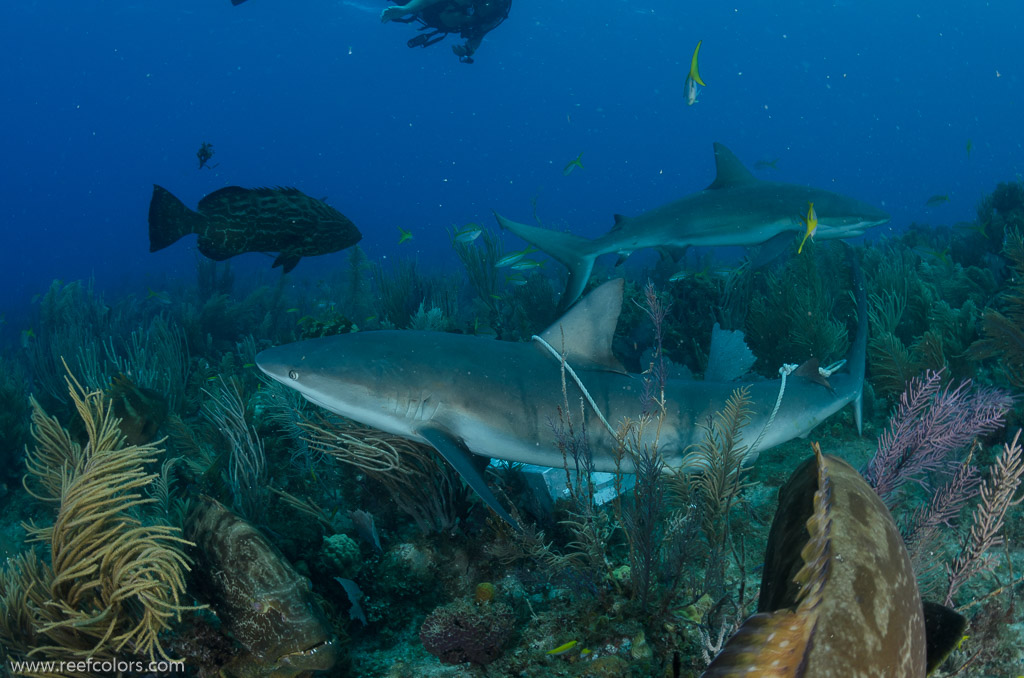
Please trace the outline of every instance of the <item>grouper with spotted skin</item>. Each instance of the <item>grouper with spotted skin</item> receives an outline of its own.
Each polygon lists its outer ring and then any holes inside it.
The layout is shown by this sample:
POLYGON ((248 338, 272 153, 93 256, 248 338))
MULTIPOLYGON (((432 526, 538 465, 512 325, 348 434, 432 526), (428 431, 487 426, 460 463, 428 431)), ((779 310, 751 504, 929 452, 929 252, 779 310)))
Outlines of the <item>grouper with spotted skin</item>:
POLYGON ((189 518, 187 533, 197 546, 196 579, 222 624, 245 649, 227 665, 220 668, 220 678, 307 678, 316 672, 332 670, 339 656, 339 642, 312 597, 310 581, 296 572, 286 558, 252 525, 212 499, 204 496, 189 518))
POLYGON ((838 457, 822 455, 815 443, 815 455, 800 465, 780 492, 778 509, 770 530, 757 614, 747 619, 708 668, 702 678, 741 676, 764 678, 923 678, 942 661, 962 635, 966 621, 960 615, 941 606, 922 602, 907 549, 887 508, 856 470, 838 457))
POLYGON ((169 246, 186 235, 197 233, 199 252, 218 262, 246 252, 278 252, 273 267, 282 266, 285 273, 291 272, 302 257, 332 253, 356 244, 363 237, 352 221, 322 200, 315 199, 294 188, 261 188, 249 189, 233 186, 222 188, 204 197, 198 204, 198 211, 192 211, 168 191, 155 184, 149 210, 150 251, 155 252, 169 246))

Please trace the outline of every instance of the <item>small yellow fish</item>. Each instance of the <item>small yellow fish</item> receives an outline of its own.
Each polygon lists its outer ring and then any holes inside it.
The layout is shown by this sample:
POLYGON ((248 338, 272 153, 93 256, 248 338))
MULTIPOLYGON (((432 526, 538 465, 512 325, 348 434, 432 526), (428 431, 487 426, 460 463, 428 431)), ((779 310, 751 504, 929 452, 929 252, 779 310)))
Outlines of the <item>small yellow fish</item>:
POLYGON ((556 656, 564 654, 568 652, 574 648, 579 642, 575 640, 572 640, 551 650, 547 651, 548 655, 556 656))
POLYGON ((511 253, 503 257, 496 262, 495 267, 499 268, 508 267, 518 262, 527 255, 537 251, 537 249, 532 247, 528 247, 523 250, 511 253))
POLYGON ((576 158, 565 166, 563 170, 563 175, 568 176, 576 168, 585 169, 581 161, 583 153, 582 151, 576 158))
POLYGON ((970 160, 971 154, 973 150, 973 141, 969 138, 966 143, 966 151, 968 160, 970 160))
POLYGON ((402 244, 409 240, 413 239, 413 234, 409 231, 398 227, 400 234, 400 238, 397 244, 402 244))
POLYGON ((295 307, 294 307, 286 310, 286 313, 298 313, 299 311, 299 309, 295 307))
POLYGON ((806 226, 806 232, 798 249, 798 254, 800 254, 805 243, 809 237, 813 239, 815 233, 818 225, 818 218, 814 209, 813 202, 809 202, 808 212, 806 218, 800 217, 806 226))
POLYGON ((706 86, 699 73, 698 66, 698 54, 703 41, 699 41, 692 56, 690 69, 684 83, 684 89, 687 105, 692 106, 697 100, 699 92, 698 85, 702 87, 706 86))
POLYGON ((171 305, 171 300, 168 293, 155 291, 150 288, 147 288, 148 291, 147 300, 153 300, 158 303, 166 305, 171 305))
POLYGON ((256 365, 257 364, 249 362, 251 363, 246 363, 241 366, 246 369, 256 367, 256 365))
POLYGON ((958 642, 956 646, 956 650, 961 650, 965 643, 969 640, 970 636, 969 634, 964 634, 958 642))
POLYGON ((523 259, 516 262, 509 267, 513 270, 520 271, 529 270, 540 267, 543 263, 535 260, 523 259))
POLYGON ((925 204, 926 207, 930 207, 949 202, 950 200, 949 196, 944 194, 936 194, 928 198, 925 204))
POLYGON ((455 241, 462 243, 468 243, 472 242, 481 235, 482 229, 477 223, 469 223, 464 228, 455 231, 454 236, 455 241))

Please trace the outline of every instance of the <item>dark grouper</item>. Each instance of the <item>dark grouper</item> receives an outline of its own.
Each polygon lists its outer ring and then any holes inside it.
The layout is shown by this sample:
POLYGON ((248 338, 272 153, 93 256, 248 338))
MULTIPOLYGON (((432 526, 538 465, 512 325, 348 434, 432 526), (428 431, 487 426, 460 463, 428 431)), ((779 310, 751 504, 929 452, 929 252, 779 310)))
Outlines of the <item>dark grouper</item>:
POLYGON ((222 678, 307 678, 315 672, 332 670, 339 656, 339 642, 313 598, 309 580, 299 575, 283 555, 253 526, 214 500, 203 496, 190 516, 186 531, 197 546, 197 580, 224 627, 245 649, 217 674, 222 678))
POLYGON ((149 210, 150 251, 155 252, 171 245, 185 235, 197 233, 200 253, 218 262, 246 252, 279 252, 272 266, 283 266, 284 273, 290 272, 298 263, 301 257, 332 253, 354 245, 362 238, 361 233, 348 218, 322 201, 310 197, 295 188, 262 188, 248 189, 232 186, 223 188, 204 197, 198 204, 198 211, 191 210, 164 188, 155 184, 149 210))

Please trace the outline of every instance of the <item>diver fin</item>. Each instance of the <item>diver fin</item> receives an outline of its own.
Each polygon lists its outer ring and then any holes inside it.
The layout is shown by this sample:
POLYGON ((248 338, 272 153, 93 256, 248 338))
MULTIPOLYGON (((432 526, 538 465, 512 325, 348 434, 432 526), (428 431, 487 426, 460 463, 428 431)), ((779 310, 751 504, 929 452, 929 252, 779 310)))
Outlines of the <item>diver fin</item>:
POLYGON ((516 521, 499 502, 487 485, 481 473, 475 468, 471 458, 472 454, 454 440, 448 433, 436 428, 426 428, 418 431, 436 451, 442 455, 445 459, 459 474, 463 479, 496 514, 518 531, 522 530, 516 521))
POLYGON ((297 255, 293 253, 285 252, 281 252, 272 264, 273 267, 283 266, 283 273, 286 274, 295 268, 301 259, 301 255, 297 255))
POLYGON ((713 146, 717 172, 715 180, 708 186, 707 190, 727 188, 760 182, 739 160, 728 148, 716 141, 713 146))
POLYGON ((573 304, 581 295, 591 274, 596 258, 592 241, 575 235, 510 221, 495 212, 495 216, 500 226, 535 246, 567 267, 569 271, 567 287, 560 301, 560 307, 564 309, 573 304))
POLYGON ((150 246, 150 252, 156 252, 169 246, 182 237, 196 232, 203 219, 202 215, 189 209, 177 198, 168 191, 160 186, 154 184, 148 217, 150 246))
POLYGON ((566 362, 575 369, 583 368, 611 371, 623 374, 627 373, 612 351, 612 342, 621 310, 624 286, 624 280, 620 278, 608 281, 591 292, 539 336, 560 353, 564 353, 566 362))
POLYGON ((941 664, 956 647, 962 639, 967 623, 967 619, 955 611, 940 604, 924 601, 923 605, 925 625, 926 641, 927 670, 929 674, 941 664))

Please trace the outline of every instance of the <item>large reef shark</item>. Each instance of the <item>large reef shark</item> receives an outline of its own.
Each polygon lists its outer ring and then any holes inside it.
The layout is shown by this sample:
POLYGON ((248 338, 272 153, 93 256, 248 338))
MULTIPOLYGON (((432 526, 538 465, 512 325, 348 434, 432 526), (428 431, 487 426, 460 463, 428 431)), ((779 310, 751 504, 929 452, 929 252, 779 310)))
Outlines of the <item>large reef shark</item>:
POLYGON ((748 618, 701 677, 718 678, 738 676, 840 678, 875 676, 889 678, 922 678, 936 668, 962 637, 966 622, 958 613, 939 605, 922 602, 909 555, 898 528, 884 503, 856 470, 838 457, 823 455, 816 444, 813 456, 798 467, 779 494, 779 505, 769 535, 757 613, 748 618))
MULTIPOLYGON (((583 397, 593 399, 582 412, 595 471, 633 473, 630 455, 618 455, 619 443, 612 431, 625 418, 640 414, 644 377, 627 373, 611 352, 612 340, 622 305, 623 281, 616 278, 595 289, 532 342, 519 343, 461 334, 418 331, 377 331, 346 334, 283 345, 258 353, 256 363, 264 373, 327 410, 386 432, 429 445, 436 449, 501 517, 513 522, 487 487, 471 460, 473 455, 561 468, 567 461, 556 444, 551 422, 566 401, 574 412, 583 397), (562 374, 562 359, 578 378, 562 374)), ((669 379, 665 385, 666 412, 660 427, 659 450, 669 468, 681 468, 687 449, 703 440, 707 420, 723 408, 735 388, 748 386, 753 414, 738 443, 747 446, 746 461, 751 464, 759 452, 807 433, 846 404, 855 402, 858 427, 867 335, 867 306, 860 268, 851 255, 858 306, 858 325, 845 367, 823 384, 822 380, 790 375, 784 387, 780 379, 743 383, 669 379)))
POLYGON ((515 222, 495 214, 500 225, 554 258, 569 269, 569 280, 560 304, 566 308, 582 295, 597 257, 614 252, 623 257, 639 249, 658 248, 669 251, 691 246, 739 246, 768 245, 770 250, 778 250, 805 230, 800 214, 807 213, 809 203, 813 203, 818 217, 817 239, 847 238, 863 234, 866 229, 890 221, 887 213, 867 203, 829 191, 800 185, 758 179, 722 144, 714 143, 717 178, 705 189, 633 217, 615 215, 614 227, 603 236, 592 240, 571 234, 515 222))

